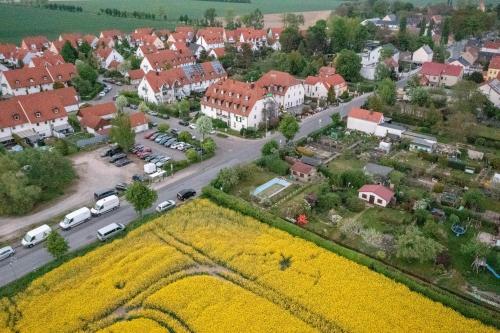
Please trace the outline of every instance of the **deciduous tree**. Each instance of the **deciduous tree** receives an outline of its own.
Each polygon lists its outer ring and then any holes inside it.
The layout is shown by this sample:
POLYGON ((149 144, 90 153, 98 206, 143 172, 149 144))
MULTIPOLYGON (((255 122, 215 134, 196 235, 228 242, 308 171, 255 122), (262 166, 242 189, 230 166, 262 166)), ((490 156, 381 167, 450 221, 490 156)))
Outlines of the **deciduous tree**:
POLYGON ((143 215, 143 211, 148 208, 151 207, 158 197, 156 191, 150 188, 142 182, 134 182, 126 189, 125 196, 126 200, 130 202, 133 206, 135 210, 141 218, 143 215))
POLYGON ((112 141, 116 143, 126 152, 132 147, 135 141, 135 133, 131 126, 130 119, 128 115, 123 113, 119 113, 112 121, 112 127, 110 133, 110 137, 112 141))
POLYGON ((294 117, 290 115, 287 115, 280 121, 278 129, 283 135, 287 141, 287 142, 291 141, 299 130, 300 128, 298 121, 294 117))
POLYGON ((68 251, 69 250, 69 246, 66 240, 55 230, 52 230, 46 240, 46 247, 48 251, 54 258, 59 259, 65 255, 68 251))
POLYGON ((210 133, 213 129, 213 125, 212 120, 210 117, 206 116, 200 116, 196 122, 196 126, 198 131, 202 136, 202 141, 204 141, 206 135, 210 133))
POLYGON ((361 59, 354 51, 350 50, 342 50, 338 55, 335 60, 336 69, 338 73, 344 77, 347 81, 355 82, 359 80, 361 67, 361 59))

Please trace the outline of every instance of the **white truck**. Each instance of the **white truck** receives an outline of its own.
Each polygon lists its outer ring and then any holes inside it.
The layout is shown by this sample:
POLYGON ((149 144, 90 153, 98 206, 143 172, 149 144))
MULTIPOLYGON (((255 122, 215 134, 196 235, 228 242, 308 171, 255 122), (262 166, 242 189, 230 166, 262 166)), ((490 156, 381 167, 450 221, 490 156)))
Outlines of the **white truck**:
POLYGON ((49 235, 52 230, 51 230, 50 226, 49 226, 45 224, 41 226, 27 232, 21 242, 24 247, 32 247, 37 244, 45 240, 49 235))
POLYGON ((65 216, 64 220, 59 223, 59 225, 63 230, 67 230, 82 223, 89 221, 91 218, 91 213, 90 209, 86 207, 83 207, 70 213, 65 216))
POLYGON ((94 207, 90 210, 93 217, 94 216, 99 216, 110 211, 118 209, 120 207, 120 203, 119 199, 116 195, 112 195, 97 201, 94 207))

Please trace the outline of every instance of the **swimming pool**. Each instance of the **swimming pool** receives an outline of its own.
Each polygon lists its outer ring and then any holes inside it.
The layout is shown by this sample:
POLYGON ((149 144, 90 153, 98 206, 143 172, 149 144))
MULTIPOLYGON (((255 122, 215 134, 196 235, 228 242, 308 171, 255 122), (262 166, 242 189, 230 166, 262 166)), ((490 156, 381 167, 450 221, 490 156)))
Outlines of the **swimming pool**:
POLYGON ((291 185, 291 183, 282 178, 275 178, 259 186, 254 190, 252 194, 257 197, 261 199, 270 198, 275 195, 282 191, 291 185))

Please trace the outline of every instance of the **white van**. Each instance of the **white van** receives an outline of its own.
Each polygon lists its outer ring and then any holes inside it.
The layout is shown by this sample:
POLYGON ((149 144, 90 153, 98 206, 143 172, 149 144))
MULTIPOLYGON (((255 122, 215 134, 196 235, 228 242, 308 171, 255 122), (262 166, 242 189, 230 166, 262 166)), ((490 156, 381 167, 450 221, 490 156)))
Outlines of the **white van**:
POLYGON ((91 218, 91 214, 90 209, 86 207, 83 207, 70 213, 65 216, 64 220, 59 223, 59 225, 63 230, 67 230, 82 223, 89 221, 91 218))
POLYGON ((119 223, 112 223, 102 228, 97 231, 97 236, 99 240, 104 241, 123 231, 125 228, 124 224, 119 223))
POLYGON ((94 216, 98 216, 105 213, 119 208, 120 204, 119 199, 116 195, 112 195, 97 201, 94 207, 90 210, 93 217, 94 216))
POLYGON ((32 247, 37 244, 45 240, 49 235, 52 230, 51 230, 50 226, 49 226, 45 224, 37 228, 27 232, 21 242, 24 247, 32 247))

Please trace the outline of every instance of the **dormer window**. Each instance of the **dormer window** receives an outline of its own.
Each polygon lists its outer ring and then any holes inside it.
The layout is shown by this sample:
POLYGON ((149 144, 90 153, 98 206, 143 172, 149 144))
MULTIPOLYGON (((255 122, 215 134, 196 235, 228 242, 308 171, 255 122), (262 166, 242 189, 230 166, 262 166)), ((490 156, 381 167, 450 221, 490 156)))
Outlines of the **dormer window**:
POLYGON ((59 110, 56 106, 53 110, 53 111, 56 115, 59 111, 59 110))
POLYGON ((41 117, 41 113, 39 112, 35 112, 35 116, 36 118, 40 118, 41 117))
POLYGON ((59 80, 62 79, 62 75, 58 74, 60 75, 57 76, 59 80))
POLYGON ((20 84, 20 81, 19 80, 15 80, 15 84, 18 85, 20 84))
POLYGON ((14 114, 13 117, 14 120, 20 120, 20 118, 19 114, 14 114))
POLYGON ((238 98, 240 98, 240 94, 238 92, 236 96, 238 98))
POLYGON ((237 107, 237 104, 233 104, 233 107, 236 111, 237 107))
POLYGON ((30 83, 33 83, 34 81, 33 77, 32 79, 31 77, 29 80, 30 83))
POLYGON ((244 99, 246 101, 250 100, 249 99, 249 96, 245 96, 244 99))
POLYGON ((229 107, 229 102, 226 102, 226 107, 229 107))
POLYGON ((232 97, 233 93, 231 91, 228 93, 229 97, 232 97))

